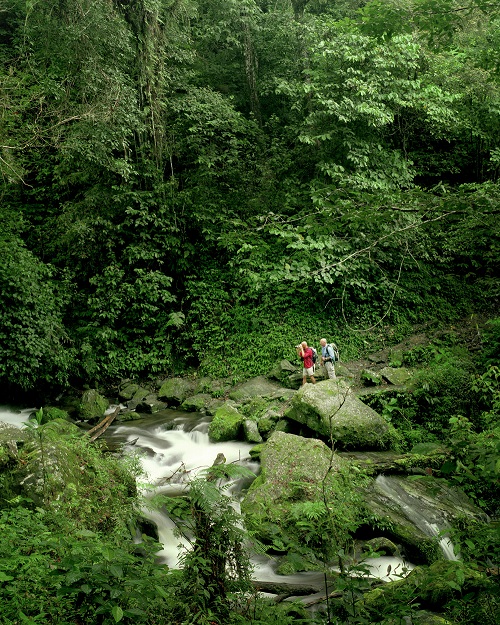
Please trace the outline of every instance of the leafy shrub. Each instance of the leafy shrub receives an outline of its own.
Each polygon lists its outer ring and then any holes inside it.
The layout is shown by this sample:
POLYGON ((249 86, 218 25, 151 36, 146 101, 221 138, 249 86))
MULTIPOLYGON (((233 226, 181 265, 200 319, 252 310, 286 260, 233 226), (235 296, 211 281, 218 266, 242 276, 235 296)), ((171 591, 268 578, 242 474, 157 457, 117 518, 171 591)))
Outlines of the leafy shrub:
POLYGON ((447 430, 449 418, 458 413, 471 415, 471 411, 473 396, 472 388, 473 384, 473 369, 470 364, 445 351, 438 351, 428 367, 417 372, 413 380, 413 396, 417 405, 415 420, 431 432, 440 435, 447 430))
POLYGON ((65 344, 67 338, 62 319, 64 300, 58 292, 53 279, 53 271, 38 260, 23 244, 17 237, 6 235, 0 229, 0 287, 2 294, 0 301, 0 316, 2 320, 0 328, 0 380, 15 387, 30 390, 45 383, 65 384, 70 366, 70 353, 65 344))

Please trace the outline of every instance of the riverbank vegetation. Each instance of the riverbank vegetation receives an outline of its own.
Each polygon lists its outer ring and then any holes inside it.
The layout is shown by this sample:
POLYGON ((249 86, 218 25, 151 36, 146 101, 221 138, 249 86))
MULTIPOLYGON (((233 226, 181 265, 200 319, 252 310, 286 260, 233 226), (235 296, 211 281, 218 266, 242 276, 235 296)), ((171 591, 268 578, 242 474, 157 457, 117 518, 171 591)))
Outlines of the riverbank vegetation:
MULTIPOLYGON (((46 0, 42 2, 4 1, 0 10, 0 375, 5 400, 55 397, 65 389, 106 388, 122 378, 149 380, 180 375, 230 379, 231 384, 267 372, 283 358, 295 358, 294 344, 303 339, 316 344, 323 335, 336 340, 345 362, 397 343, 423 327, 436 331, 436 340, 407 352, 399 365, 420 366, 412 393, 366 400, 398 430, 400 452, 421 444, 445 444, 452 454, 438 474, 462 488, 492 517, 498 515, 500 460, 499 319, 500 5, 479 0, 342 0, 334 3, 323 0, 46 0), (458 322, 479 319, 473 337, 459 333, 458 322)), ((138 467, 122 465, 82 442, 80 433, 61 432, 40 421, 15 448, 0 446, 1 623, 219 623, 223 609, 224 623, 308 622, 313 617, 258 603, 231 603, 234 579, 224 579, 224 593, 209 590, 211 605, 183 603, 173 591, 197 588, 196 570, 207 564, 192 558, 183 576, 155 563, 155 540, 132 541, 139 503, 134 487, 138 467), (20 473, 35 486, 29 498, 17 491, 20 473), (53 462, 73 458, 67 474, 53 475, 53 462), (75 467, 93 480, 76 480, 75 467)), ((447 614, 455 623, 493 622, 498 605, 498 538, 483 527, 464 524, 453 530, 464 563, 489 577, 483 604, 468 592, 464 570, 459 567, 447 581, 447 614)), ((355 579, 344 577, 345 602, 327 622, 388 624, 414 615, 422 596, 407 587, 360 609, 355 579)), ((221 514, 221 542, 231 513, 212 501, 221 514)), ((316 542, 314 518, 307 518, 303 529, 316 542)), ((200 488, 199 507, 210 512, 206 489, 200 488)), ((326 510, 314 509, 323 528, 331 522, 326 510)), ((249 590, 244 569, 234 588, 249 590)))

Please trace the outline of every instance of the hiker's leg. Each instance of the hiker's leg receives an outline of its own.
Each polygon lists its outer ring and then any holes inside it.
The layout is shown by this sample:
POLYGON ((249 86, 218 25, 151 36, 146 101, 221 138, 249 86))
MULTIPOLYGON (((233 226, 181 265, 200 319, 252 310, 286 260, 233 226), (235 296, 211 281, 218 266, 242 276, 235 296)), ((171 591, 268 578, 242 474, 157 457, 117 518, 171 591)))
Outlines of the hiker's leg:
POLYGON ((329 379, 334 379, 337 377, 336 376, 333 364, 331 361, 327 361, 326 363, 325 361, 325 366, 327 373, 329 379))

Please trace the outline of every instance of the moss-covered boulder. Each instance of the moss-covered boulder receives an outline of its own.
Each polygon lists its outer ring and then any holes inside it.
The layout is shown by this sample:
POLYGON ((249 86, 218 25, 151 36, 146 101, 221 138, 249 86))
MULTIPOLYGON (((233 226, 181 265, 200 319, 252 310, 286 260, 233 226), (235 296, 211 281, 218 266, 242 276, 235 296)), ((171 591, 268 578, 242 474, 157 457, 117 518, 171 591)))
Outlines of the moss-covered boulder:
MULTIPOLYGON (((426 475, 431 473, 433 469, 439 469, 448 458, 450 452, 439 446, 429 447, 429 453, 411 453, 403 454, 391 451, 356 451, 340 452, 339 455, 351 461, 361 469, 370 475, 389 474, 417 474, 426 475)), ((428 447, 422 446, 422 452, 428 447)))
POLYGON ((127 401, 131 400, 139 389, 139 385, 135 383, 127 382, 119 389, 118 396, 121 401, 127 401))
POLYGON ((349 378, 353 378, 355 377, 353 373, 344 365, 340 362, 336 362, 334 366, 335 368, 335 372, 337 377, 343 377, 349 379, 349 378))
POLYGON ((291 402, 291 406, 285 411, 284 416, 303 424, 320 435, 328 438, 332 437, 340 446, 346 449, 379 449, 390 448, 397 439, 396 433, 393 427, 384 420, 379 414, 356 397, 346 383, 340 380, 326 380, 315 384, 306 384, 295 394, 291 402))
POLYGON ((378 615, 390 606, 418 604, 422 607, 431 610, 442 610, 447 603, 468 593, 478 594, 488 587, 489 583, 486 576, 462 562, 458 561, 438 561, 428 567, 420 566, 413 569, 406 578, 388 583, 365 594, 363 600, 364 607, 371 614, 378 615))
POLYGON ((192 396, 191 396, 184 400, 180 406, 180 409, 190 412, 205 412, 206 408, 212 404, 214 400, 210 394, 206 393, 198 393, 192 396))
POLYGON ((140 413, 153 414, 157 413, 167 408, 168 404, 159 400, 156 394, 150 393, 142 400, 135 406, 135 410, 140 413))
MULTIPOLYGON (((349 471, 349 464, 333 453, 322 441, 275 431, 263 447, 259 446, 261 465, 261 473, 251 485, 241 504, 241 509, 246 519, 247 526, 254 531, 263 543, 269 545, 272 550, 285 552, 304 542, 300 521, 303 516, 297 514, 297 505, 311 502, 318 504, 320 509, 323 504, 323 494, 326 493, 328 505, 344 514, 349 515, 351 520, 356 517, 358 510, 354 494, 355 484, 355 476, 345 479, 349 471)), ((314 557, 314 545, 311 550, 311 557, 314 557)))
POLYGON ((388 382, 393 385, 400 386, 404 385, 410 380, 412 376, 411 372, 404 368, 385 367, 379 371, 379 375, 383 377, 388 382))
POLYGON ((277 423, 281 417, 280 413, 272 409, 270 409, 265 411, 263 415, 258 419, 258 428, 259 432, 264 439, 268 439, 274 430, 277 423))
POLYGON ((265 443, 260 443, 251 448, 249 452, 250 458, 253 460, 260 461, 261 454, 263 449, 265 445, 265 443))
POLYGON ((172 378, 167 380, 162 384, 158 394, 158 399, 168 402, 168 404, 176 406, 181 404, 186 398, 192 394, 195 387, 194 383, 187 379, 177 377, 179 378, 172 378))
POLYGON ((241 437, 242 428, 244 417, 233 405, 227 403, 217 409, 209 426, 208 432, 210 440, 214 442, 237 440, 241 437))
POLYGON ((381 536, 382 537, 376 537, 366 541, 363 546, 363 551, 368 552, 377 552, 380 554, 392 556, 400 556, 400 551, 398 546, 392 541, 385 537, 381 536))
POLYGON ((107 408, 108 408, 109 404, 108 400, 104 397, 95 389, 89 389, 83 393, 83 394, 78 407, 78 415, 80 419, 92 422, 97 421, 103 417, 107 408))
POLYGON ((446 537, 440 533, 451 526, 456 518, 465 516, 475 520, 487 521, 486 515, 470 501, 468 497, 458 488, 449 486, 445 480, 427 476, 416 479, 399 476, 379 476, 365 492, 365 504, 369 514, 378 521, 377 525, 386 528, 385 533, 396 542, 403 545, 407 558, 414 563, 429 563, 440 559, 454 557, 453 547, 446 537))
POLYGON ((69 421, 70 419, 68 412, 59 408, 51 406, 43 407, 42 424, 47 423, 56 419, 59 419, 69 421))

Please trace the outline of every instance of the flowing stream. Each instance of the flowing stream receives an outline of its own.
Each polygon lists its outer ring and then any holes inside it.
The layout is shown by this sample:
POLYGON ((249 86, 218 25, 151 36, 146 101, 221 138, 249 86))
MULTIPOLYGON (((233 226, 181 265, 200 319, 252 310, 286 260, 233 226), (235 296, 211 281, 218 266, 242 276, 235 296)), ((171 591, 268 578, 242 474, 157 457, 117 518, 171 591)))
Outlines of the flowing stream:
MULTIPOLYGON (((156 415, 146 417, 140 421, 119 424, 108 429, 107 437, 114 442, 122 444, 128 452, 137 451, 154 492, 176 495, 181 492, 185 484, 202 469, 206 468, 213 463, 218 454, 222 453, 228 463, 239 462, 257 475, 261 466, 249 458, 249 451, 253 445, 236 441, 217 443, 209 442, 208 431, 209 417, 195 413, 184 413, 173 410, 165 410, 156 415)), ((307 572, 286 576, 275 574, 277 562, 271 558, 256 555, 253 559, 255 580, 295 584, 323 584, 323 572, 307 572)), ((158 555, 172 568, 177 567, 181 540, 174 536, 174 528, 169 518, 160 511, 145 508, 144 515, 156 524, 163 549, 158 555)), ((413 568, 411 564, 398 557, 381 557, 368 559, 364 562, 373 576, 384 581, 399 579, 413 568)), ((233 485, 229 491, 237 501, 239 491, 248 486, 248 482, 240 482, 233 485)))
MULTIPOLYGON (((218 454, 223 454, 227 463, 241 463, 257 475, 259 471, 259 463, 252 461, 249 455, 252 444, 234 441, 219 443, 210 443, 208 435, 209 417, 196 413, 185 413, 168 409, 154 415, 145 415, 142 420, 112 424, 103 436, 114 446, 120 446, 128 453, 136 453, 146 474, 147 486, 143 489, 146 498, 155 493, 174 495, 183 492, 189 482, 199 471, 212 465, 218 454)), ((162 549, 157 556, 172 568, 177 568, 180 549, 189 547, 174 535, 173 523, 164 512, 146 506, 143 514, 156 525, 162 549)), ((255 580, 295 584, 323 584, 323 572, 307 572, 286 576, 275 574, 277 563, 274 559, 256 555, 253 559, 255 580)), ((411 564, 398 557, 367 558, 363 563, 370 569, 371 576, 387 581, 399 579, 413 568, 411 564)), ((34 409, 15 410, 5 407, 0 409, 0 420, 21 427, 34 409)), ((230 491, 237 502, 239 490, 249 485, 248 481, 233 484, 230 491)))

